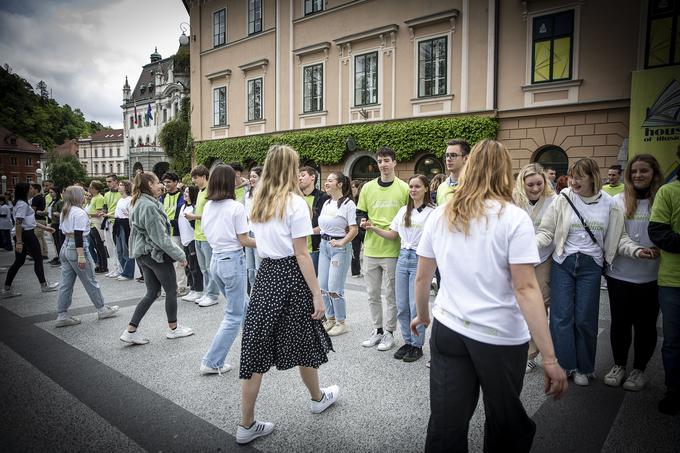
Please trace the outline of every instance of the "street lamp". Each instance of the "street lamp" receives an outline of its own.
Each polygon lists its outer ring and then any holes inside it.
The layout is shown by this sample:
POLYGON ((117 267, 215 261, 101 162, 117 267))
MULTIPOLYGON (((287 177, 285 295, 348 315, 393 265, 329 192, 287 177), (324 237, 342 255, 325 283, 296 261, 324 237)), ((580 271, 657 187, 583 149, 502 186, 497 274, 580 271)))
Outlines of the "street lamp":
POLYGON ((2 175, 0 178, 1 180, 2 192, 3 196, 7 191, 7 177, 6 175, 2 175))
POLYGON ((179 42, 181 46, 185 46, 189 44, 189 38, 186 34, 187 31, 190 31, 190 24, 189 24, 185 22, 181 22, 179 26, 182 32, 181 36, 179 38, 179 42))
POLYGON ((43 173, 42 169, 38 168, 39 169, 36 169, 37 178, 37 182, 38 184, 42 184, 42 177, 43 173))

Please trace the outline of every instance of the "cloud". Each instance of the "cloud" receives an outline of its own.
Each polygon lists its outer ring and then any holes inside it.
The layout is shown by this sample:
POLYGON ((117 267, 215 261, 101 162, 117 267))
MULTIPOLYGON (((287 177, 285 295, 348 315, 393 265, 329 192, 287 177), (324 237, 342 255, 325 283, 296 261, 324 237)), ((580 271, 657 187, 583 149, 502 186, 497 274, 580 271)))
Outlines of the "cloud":
POLYGON ((131 0, 106 1, 74 0, 55 2, 30 1, 1 1, 0 12, 0 64, 6 63, 34 86, 41 80, 45 81, 57 102, 82 110, 87 120, 94 120, 113 127, 122 128, 122 87, 127 74, 131 85, 135 83, 143 64, 147 63, 155 45, 164 57, 173 54, 178 47, 179 23, 189 19, 181 1, 153 0, 142 2, 131 0))

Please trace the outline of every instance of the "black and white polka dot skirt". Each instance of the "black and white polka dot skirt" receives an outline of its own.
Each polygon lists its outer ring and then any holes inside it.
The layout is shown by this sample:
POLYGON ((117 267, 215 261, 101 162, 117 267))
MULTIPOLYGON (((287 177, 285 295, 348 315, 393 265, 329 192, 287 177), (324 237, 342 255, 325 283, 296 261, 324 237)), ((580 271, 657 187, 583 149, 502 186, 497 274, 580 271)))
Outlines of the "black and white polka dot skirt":
POLYGON ((297 366, 317 368, 328 361, 327 353, 333 349, 332 343, 320 320, 314 320, 310 317, 314 311, 312 294, 302 274, 295 256, 279 259, 263 258, 252 290, 243 328, 240 367, 240 379, 249 379, 253 373, 265 373, 273 366, 280 370, 285 370, 297 366))

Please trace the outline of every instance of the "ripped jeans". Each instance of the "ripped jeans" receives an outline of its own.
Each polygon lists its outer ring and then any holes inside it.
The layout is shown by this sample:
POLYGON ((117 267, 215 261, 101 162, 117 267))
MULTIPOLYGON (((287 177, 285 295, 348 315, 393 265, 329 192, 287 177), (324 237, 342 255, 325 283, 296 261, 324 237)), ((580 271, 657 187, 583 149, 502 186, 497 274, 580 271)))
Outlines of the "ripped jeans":
POLYGON ((337 321, 344 321, 346 318, 346 302, 344 296, 344 290, 345 282, 348 270, 351 263, 352 253, 352 245, 349 243, 342 247, 332 247, 329 241, 321 239, 319 254, 318 277, 324 302, 327 318, 331 318, 335 317, 337 321), (334 298, 328 295, 334 293, 334 298))

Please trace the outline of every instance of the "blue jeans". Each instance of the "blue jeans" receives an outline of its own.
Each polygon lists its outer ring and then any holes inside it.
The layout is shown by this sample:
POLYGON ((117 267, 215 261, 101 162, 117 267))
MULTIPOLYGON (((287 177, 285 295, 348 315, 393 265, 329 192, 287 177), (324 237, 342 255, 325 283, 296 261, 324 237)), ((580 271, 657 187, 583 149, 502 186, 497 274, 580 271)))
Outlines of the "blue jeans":
POLYGON ((410 328, 410 323, 416 316, 415 289, 415 281, 418 258, 415 250, 401 249, 396 265, 395 294, 397 309, 397 317, 402 335, 405 344, 417 347, 422 348, 425 338, 425 327, 422 325, 418 327, 419 336, 412 335, 410 328))
POLYGON ((577 253, 567 257, 562 264, 553 261, 551 271, 551 289, 550 330, 557 357, 562 367, 568 372, 577 371, 584 374, 592 374, 594 370, 597 343, 600 287, 602 267, 597 264, 592 257, 581 253, 577 253))
POLYGON ((310 252, 310 256, 312 260, 315 272, 315 273, 318 277, 318 270, 320 251, 316 250, 318 251, 314 251, 310 252))
MULTIPOLYGON (((252 288, 255 282, 257 271, 259 269, 261 261, 262 260, 257 253, 257 249, 253 248, 245 247, 246 264, 246 268, 249 288, 252 288)), ((249 237, 254 238, 253 232, 249 232, 249 237)))
POLYGON ((680 391, 680 287, 675 287, 659 286, 659 302, 663 316, 663 342, 661 351, 665 374, 665 383, 668 389, 680 391))
POLYGON ((213 280, 210 270, 212 251, 210 244, 206 241, 195 240, 196 254, 201 272, 203 276, 204 294, 213 299, 217 299, 219 290, 216 284, 213 280))
POLYGON ((131 279, 134 277, 135 263, 134 259, 129 257, 128 244, 125 236, 125 232, 123 228, 119 228, 118 233, 115 239, 115 248, 120 266, 122 270, 121 275, 131 279))
POLYGON ((327 318, 331 318, 335 317, 338 321, 344 321, 346 318, 346 302, 344 296, 344 290, 345 282, 348 270, 351 263, 352 253, 352 245, 349 243, 341 247, 332 247, 329 241, 322 239, 320 245, 318 267, 318 278, 324 302, 327 318), (335 297, 329 296, 329 293, 335 293, 335 297))
POLYGON ((213 253, 211 260, 210 267, 213 280, 225 298, 224 317, 213 339, 211 346, 202 360, 203 364, 212 368, 221 368, 224 364, 227 355, 242 325, 247 306, 245 256, 241 249, 236 251, 213 253))
POLYGON ((71 237, 66 237, 59 254, 59 258, 61 263, 61 271, 58 300, 58 313, 66 313, 72 302, 73 290, 76 278, 79 278, 92 302, 97 309, 102 308, 105 304, 102 292, 98 283, 95 278, 93 260, 88 249, 88 242, 87 237, 84 237, 83 251, 86 258, 85 269, 79 269, 77 261, 77 253, 75 243, 75 239, 71 237))

